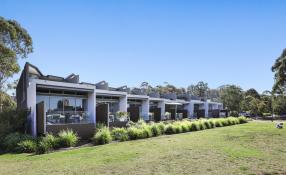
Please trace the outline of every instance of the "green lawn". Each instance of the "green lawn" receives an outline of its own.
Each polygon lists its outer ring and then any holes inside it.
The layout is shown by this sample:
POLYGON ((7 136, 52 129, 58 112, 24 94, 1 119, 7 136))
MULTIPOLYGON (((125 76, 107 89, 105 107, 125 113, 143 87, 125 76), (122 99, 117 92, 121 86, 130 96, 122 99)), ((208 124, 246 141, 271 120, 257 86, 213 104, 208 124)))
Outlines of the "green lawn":
POLYGON ((149 139, 110 144, 102 146, 81 148, 76 150, 65 151, 42 155, 16 154, 6 154, 0 156, 0 175, 5 174, 9 175, 18 174, 30 174, 28 175, 38 174, 141 174, 224 174, 286 174, 286 129, 279 130, 275 128, 275 124, 270 122, 249 122, 251 123, 182 134, 165 136, 149 139))

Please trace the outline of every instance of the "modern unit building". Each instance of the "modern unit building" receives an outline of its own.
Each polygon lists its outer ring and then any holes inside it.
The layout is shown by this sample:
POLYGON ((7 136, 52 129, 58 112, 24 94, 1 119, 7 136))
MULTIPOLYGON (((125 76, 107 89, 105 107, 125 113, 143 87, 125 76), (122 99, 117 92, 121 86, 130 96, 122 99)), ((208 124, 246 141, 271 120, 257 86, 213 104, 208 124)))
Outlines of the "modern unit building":
POLYGON ((32 135, 35 136, 51 133, 55 134, 64 129, 71 129, 78 133, 81 138, 88 138, 93 135, 96 123, 103 123, 111 127, 115 127, 125 126, 129 120, 136 122, 141 118, 147 121, 173 120, 187 118, 214 117, 220 117, 220 111, 223 110, 223 105, 217 102, 203 101, 187 94, 180 94, 178 95, 174 93, 162 94, 155 92, 147 94, 140 89, 131 89, 125 86, 114 88, 109 87, 108 83, 104 81, 95 84, 80 82, 78 75, 72 74, 65 78, 49 75, 43 75, 37 67, 30 64, 26 63, 17 86, 17 104, 19 109, 24 109, 28 111, 27 127, 32 135))

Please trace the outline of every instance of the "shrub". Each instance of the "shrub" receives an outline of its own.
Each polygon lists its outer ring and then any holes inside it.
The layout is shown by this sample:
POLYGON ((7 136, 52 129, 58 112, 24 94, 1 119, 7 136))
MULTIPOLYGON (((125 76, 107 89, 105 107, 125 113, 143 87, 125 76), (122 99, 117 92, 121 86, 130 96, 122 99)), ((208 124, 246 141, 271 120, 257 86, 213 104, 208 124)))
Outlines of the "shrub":
POLYGON ((158 124, 153 124, 149 127, 151 127, 151 130, 153 134, 153 136, 158 136, 162 134, 161 131, 161 130, 158 124))
POLYGON ((239 113, 236 111, 231 111, 229 115, 232 117, 239 117, 239 113))
POLYGON ((59 148, 61 146, 60 139, 55 137, 55 136, 51 134, 47 134, 46 136, 42 138, 43 141, 48 144, 54 149, 59 148))
POLYGON ((211 124, 210 124, 209 120, 203 120, 202 122, 205 127, 205 129, 210 129, 211 128, 211 124))
POLYGON ((33 140, 33 138, 29 135, 18 133, 16 133, 18 132, 9 134, 4 138, 3 142, 3 146, 6 151, 15 152, 20 152, 20 149, 18 144, 23 141, 28 140, 33 140))
POLYGON ((165 132, 165 124, 161 122, 157 124, 157 125, 161 132, 161 134, 164 134, 165 132))
POLYGON ((214 119, 215 127, 223 127, 224 126, 221 119, 216 119, 215 121, 214 119))
POLYGON ((143 131, 141 131, 142 133, 142 135, 140 135, 140 138, 143 138, 141 139, 145 138, 149 138, 153 136, 153 134, 150 126, 146 125, 145 126, 141 126, 143 127, 138 129, 143 131))
POLYGON ((127 133, 130 139, 133 140, 139 139, 140 135, 140 129, 137 128, 133 126, 127 129, 127 133))
POLYGON ((71 130, 67 129, 69 130, 63 130, 59 133, 58 142, 60 147, 70 147, 75 146, 78 142, 79 139, 76 133, 75 133, 71 130))
POLYGON ((34 140, 25 140, 23 141, 22 141, 19 143, 18 144, 19 151, 23 153, 32 153, 36 151, 37 145, 36 141, 34 140))
POLYGON ((227 119, 229 118, 226 118, 221 120, 223 126, 229 126, 230 124, 229 120, 227 119))
POLYGON ((96 123, 96 131, 98 131, 103 128, 107 126, 103 123, 96 123))
POLYGON ((168 135, 172 134, 176 134, 177 132, 176 128, 173 124, 169 124, 165 126, 165 134, 170 134, 168 135))
POLYGON ((50 142, 46 139, 41 139, 38 144, 36 148, 36 154, 44 154, 52 151, 53 149, 53 148, 50 142))
POLYGON ((106 127, 103 128, 96 132, 96 133, 93 138, 93 140, 94 144, 99 145, 107 144, 111 142, 112 141, 112 137, 110 132, 108 128, 106 127))
POLYGON ((191 126, 190 131, 199 131, 200 130, 200 126, 198 121, 194 121, 196 122, 191 122, 191 124, 190 128, 191 126))
POLYGON ((190 126, 190 122, 188 121, 182 121, 181 124, 182 132, 189 132, 190 131, 189 124, 190 126))
POLYGON ((245 123, 247 123, 247 118, 243 116, 239 116, 241 117, 238 117, 238 120, 240 124, 245 123))
POLYGON ((202 121, 200 121, 202 120, 198 121, 198 123, 201 131, 202 130, 206 129, 206 127, 202 121))
POLYGON ((210 121, 209 119, 209 121, 211 128, 215 128, 216 126, 215 125, 215 121, 211 119, 210 121))
POLYGON ((113 140, 123 141, 127 141, 129 139, 127 131, 125 128, 113 128, 113 131, 112 129, 111 133, 113 140))

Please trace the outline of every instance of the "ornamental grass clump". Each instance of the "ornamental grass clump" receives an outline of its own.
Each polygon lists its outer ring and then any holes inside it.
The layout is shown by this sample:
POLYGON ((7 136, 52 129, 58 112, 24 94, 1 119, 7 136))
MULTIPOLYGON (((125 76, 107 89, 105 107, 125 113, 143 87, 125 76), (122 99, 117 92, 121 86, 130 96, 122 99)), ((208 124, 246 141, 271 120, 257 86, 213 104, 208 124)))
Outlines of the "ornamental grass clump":
POLYGON ((247 123, 247 118, 243 116, 239 116, 241 117, 238 117, 238 120, 240 124, 245 123, 247 123))
POLYGON ((172 134, 176 134, 177 130, 175 126, 176 125, 171 124, 167 124, 165 127, 165 134, 171 135, 172 134))
POLYGON ((216 119, 214 120, 215 126, 216 127, 223 127, 224 126, 221 119, 216 119))
POLYGON ((162 122, 161 122, 157 124, 159 129, 160 129, 162 135, 163 134, 165 133, 165 124, 162 122))
POLYGON ((141 134, 142 136, 142 130, 141 130, 134 126, 131 127, 130 126, 127 130, 127 133, 129 137, 130 140, 134 140, 138 139, 142 137, 141 134))
POLYGON ((210 119, 209 122, 211 126, 211 128, 215 128, 216 126, 215 125, 215 121, 212 119, 210 119))
POLYGON ((190 131, 190 127, 188 126, 190 126, 190 122, 188 121, 182 121, 181 124, 182 132, 189 132, 190 131))
POLYGON ((110 143, 112 141, 112 137, 110 132, 108 128, 106 127, 105 127, 101 128, 101 129, 97 131, 92 140, 94 141, 92 142, 96 145, 101 145, 110 143))
POLYGON ((190 131, 199 131, 200 130, 200 126, 198 121, 194 121, 196 122, 191 122, 191 126, 190 131))
POLYGON ((124 128, 113 128, 111 132, 111 137, 112 135, 113 140, 120 141, 125 141, 129 140, 128 134, 126 129, 124 128))
POLYGON ((18 143, 18 148, 21 153, 32 153, 36 151, 37 147, 37 142, 34 140, 23 140, 25 141, 20 141, 22 142, 18 143))
POLYGON ((24 141, 29 140, 33 140, 33 139, 30 135, 22 134, 17 132, 15 133, 8 134, 3 140, 3 144, 2 142, 3 148, 6 150, 4 151, 13 152, 21 152, 22 147, 21 149, 18 144, 24 141))
POLYGON ((153 134, 153 136, 158 136, 162 134, 161 131, 161 130, 158 124, 151 124, 151 126, 150 127, 153 134))
POLYGON ((211 124, 210 124, 209 120, 202 120, 202 122, 205 127, 205 129, 210 129, 211 128, 211 124))
POLYGON ((72 130, 66 129, 68 130, 62 130, 58 135, 58 143, 60 147, 71 147, 76 146, 76 143, 77 145, 79 139, 76 133, 75 134, 72 130))

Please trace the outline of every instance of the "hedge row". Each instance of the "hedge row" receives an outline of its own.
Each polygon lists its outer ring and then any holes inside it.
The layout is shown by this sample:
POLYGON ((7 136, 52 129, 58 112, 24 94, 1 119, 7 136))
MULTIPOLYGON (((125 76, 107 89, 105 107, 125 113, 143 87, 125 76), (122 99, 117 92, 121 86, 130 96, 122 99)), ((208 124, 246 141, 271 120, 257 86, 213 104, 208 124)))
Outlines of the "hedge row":
POLYGON ((108 128, 104 127, 98 130, 93 139, 95 145, 104 144, 109 144, 112 140, 117 141, 122 141, 142 139, 147 138, 154 137, 165 134, 167 135, 188 132, 196 131, 218 127, 222 127, 227 126, 239 124, 246 123, 247 119, 244 117, 227 117, 229 118, 208 119, 204 119, 193 121, 188 120, 168 122, 153 123, 147 124, 143 121, 139 121, 138 123, 133 124, 127 128, 114 128, 110 131, 108 128))
POLYGON ((71 130, 64 130, 60 132, 58 136, 53 136, 55 135, 48 134, 44 137, 41 137, 36 139, 28 135, 17 133, 12 133, 6 136, 3 141, 2 145, 3 149, 7 152, 26 153, 30 153, 43 154, 61 148, 71 147, 76 145, 78 141, 78 136, 71 130))

